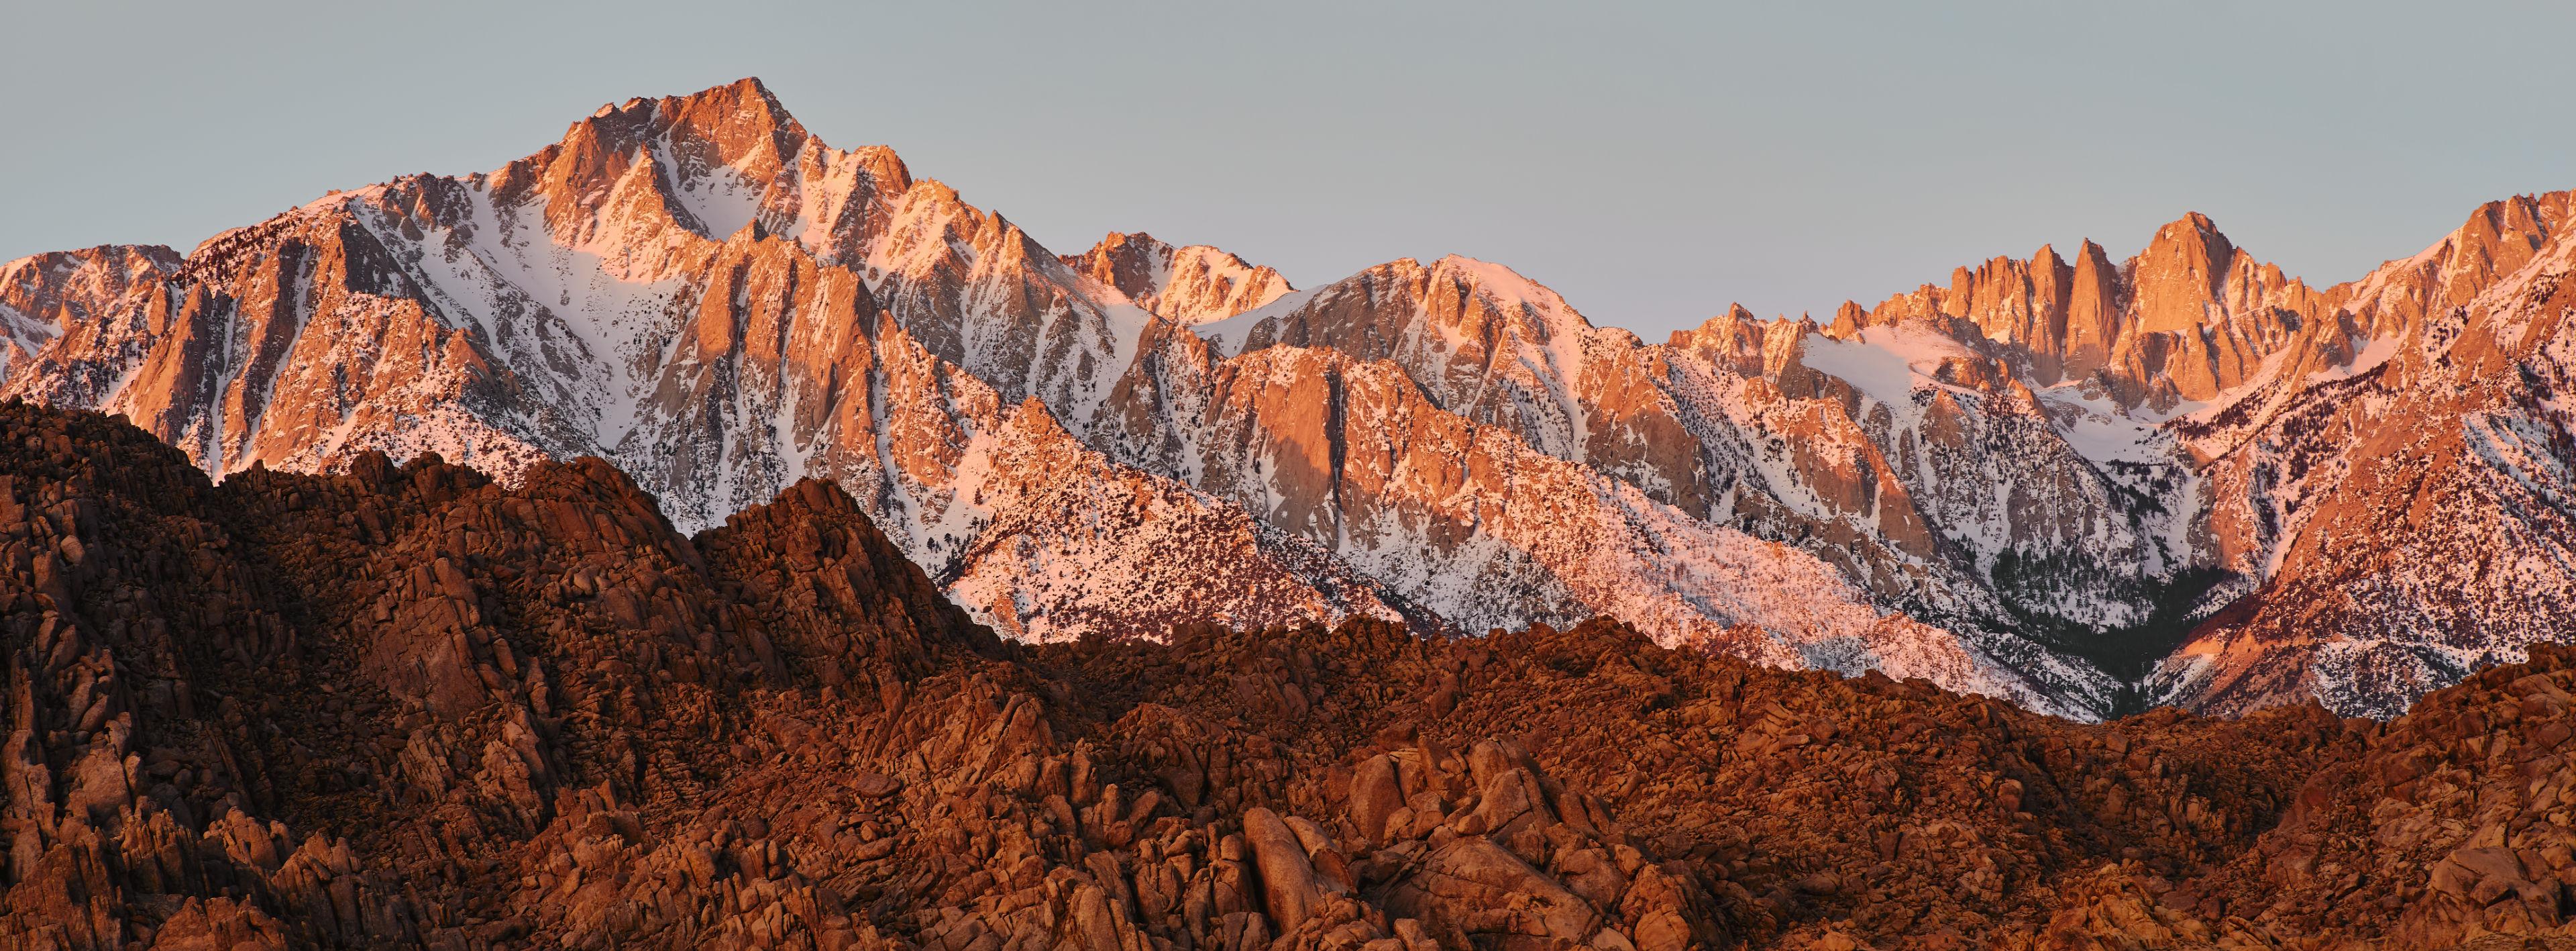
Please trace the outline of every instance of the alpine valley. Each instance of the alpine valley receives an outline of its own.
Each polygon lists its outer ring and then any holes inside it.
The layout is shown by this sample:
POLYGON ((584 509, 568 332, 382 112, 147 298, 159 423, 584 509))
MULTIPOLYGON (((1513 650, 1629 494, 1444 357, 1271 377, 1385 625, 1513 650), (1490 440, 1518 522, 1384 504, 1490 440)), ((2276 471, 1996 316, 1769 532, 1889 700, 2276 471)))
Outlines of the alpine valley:
POLYGON ((2316 288, 2261 262, 2196 213, 2166 226, 2125 262, 2092 245, 1983 262, 1869 307, 1845 302, 1829 320, 1762 320, 1738 307, 1659 344, 1591 323, 1562 297, 1496 263, 1397 260, 1306 290, 1225 251, 1121 233, 1063 255, 880 148, 830 149, 752 79, 692 95, 605 106, 537 153, 482 175, 410 177, 328 196, 194 248, 107 245, 0 265, 0 396, 121 415, 219 479, 264 470, 329 474, 429 453, 513 485, 588 455, 627 473, 680 533, 709 538, 807 477, 833 483, 974 622, 1025 641, 1162 636, 1205 620, 1241 630, 1370 619, 1444 637, 1608 617, 1653 639, 1774 667, 1881 672, 2085 721, 2166 705, 2221 715, 2312 699, 2341 716, 2395 717, 2423 695, 2576 629, 2576 309, 2570 192, 2494 201, 2425 249, 2347 284, 2316 288))

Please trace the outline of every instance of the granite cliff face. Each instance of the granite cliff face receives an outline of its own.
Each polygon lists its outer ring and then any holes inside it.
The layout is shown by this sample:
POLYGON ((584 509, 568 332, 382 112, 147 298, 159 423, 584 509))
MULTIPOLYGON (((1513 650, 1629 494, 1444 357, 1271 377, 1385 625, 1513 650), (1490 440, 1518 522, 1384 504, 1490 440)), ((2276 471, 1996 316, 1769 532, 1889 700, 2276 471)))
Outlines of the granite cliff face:
POLYGON ((808 477, 835 483, 977 620, 1021 639, 1144 634, 1196 617, 1250 627, 1371 617, 1443 634, 1615 616, 1666 645, 1693 643, 1778 665, 1916 676, 2055 712, 2094 717, 2161 700, 2229 711, 2317 696, 2342 713, 2392 714, 2426 691, 2568 627, 2565 517, 2571 442, 2554 289, 2565 266, 2565 193, 2491 204, 2442 244, 2351 284, 2317 290, 2258 261, 2198 214, 2165 226, 2136 258, 2116 263, 2097 245, 1990 261, 1870 308, 1846 302, 1829 322, 1761 320, 1739 307, 1657 345, 1592 324, 1557 294, 1494 263, 1398 260, 1307 291, 1221 250, 1123 233, 1063 256, 877 147, 842 152, 814 139, 753 79, 693 95, 605 106, 547 149, 485 175, 413 177, 329 197, 190 251, 108 247, 25 259, 0 269, 1 391, 42 403, 122 413, 211 471, 343 471, 371 449, 399 459, 430 450, 516 485, 542 463, 597 455, 629 473, 683 531, 710 527, 808 477))
POLYGON ((2548 645, 2433 694, 2392 723, 2339 719, 2311 702, 2218 720, 2167 709, 2109 724, 2079 724, 1912 680, 1783 670, 1655 642, 1615 620, 1444 641, 1375 619, 1262 631, 1182 624, 1161 639, 1016 643, 973 621, 834 483, 809 480, 685 538, 637 483, 599 459, 535 463, 514 487, 426 455, 402 465, 368 452, 330 476, 252 468, 214 485, 176 450, 117 418, 0 404, 0 647, 10 671, 0 769, 0 947, 66 949, 509 948, 1444 950, 2006 949, 2560 947, 2576 893, 2570 786, 2576 650, 2548 645))

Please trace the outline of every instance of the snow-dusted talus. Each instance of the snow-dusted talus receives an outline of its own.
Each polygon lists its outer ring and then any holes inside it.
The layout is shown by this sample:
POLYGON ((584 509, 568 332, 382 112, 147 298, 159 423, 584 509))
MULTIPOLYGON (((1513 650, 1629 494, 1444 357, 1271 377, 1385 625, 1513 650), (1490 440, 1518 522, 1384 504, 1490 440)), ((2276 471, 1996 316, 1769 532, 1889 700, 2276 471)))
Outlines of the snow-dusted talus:
POLYGON ((2246 541, 2239 557, 2262 560, 2268 581, 2258 593, 2211 620, 2160 669, 2155 686, 2166 701, 2231 712, 2314 696, 2346 715, 2391 716, 2427 692, 2488 664, 2520 660, 2526 644, 2576 633, 2576 408, 2566 395, 2576 391, 2576 243, 2568 234, 2576 200, 2558 193, 2489 204, 2442 242, 2340 291, 2350 322, 2394 332, 2364 345, 2354 365, 2304 376, 2281 375, 2226 408, 2177 424, 2224 491, 2217 519, 2246 541))
POLYGON ((887 532, 997 622, 1030 638, 1158 630, 1174 604, 1256 625, 1403 613, 1345 567, 1208 496, 1088 452, 1047 410, 1092 405, 1151 315, 1078 275, 997 216, 975 211, 940 183, 914 180, 889 150, 834 151, 808 136, 755 81, 679 99, 631 100, 573 125, 559 144, 486 175, 410 178, 325 198, 261 224, 216 236, 179 263, 161 249, 100 249, 9 264, 0 303, 19 348, 7 368, 10 395, 124 413, 219 474, 251 466, 330 470, 373 448, 404 459, 426 450, 512 478, 538 459, 603 455, 657 494, 682 529, 704 528, 808 475, 835 479, 868 503, 887 532), (1152 577, 1175 545, 1228 564, 1227 582, 1071 597, 1040 582, 1071 565, 1098 577, 1152 577), (1132 501, 1121 537, 1059 517, 1070 486, 1132 501), (1051 483, 1034 486, 1003 459, 1044 458, 1051 483))

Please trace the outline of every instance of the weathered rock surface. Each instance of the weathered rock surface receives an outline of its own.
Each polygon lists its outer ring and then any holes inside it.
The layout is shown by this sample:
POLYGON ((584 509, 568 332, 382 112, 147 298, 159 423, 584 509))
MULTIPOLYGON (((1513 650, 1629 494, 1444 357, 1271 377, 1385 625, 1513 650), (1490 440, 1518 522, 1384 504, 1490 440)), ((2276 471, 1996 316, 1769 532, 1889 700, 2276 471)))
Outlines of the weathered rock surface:
POLYGON ((2215 721, 2168 709, 2108 724, 2079 724, 1913 681, 1765 669, 1704 651, 1666 649, 1615 621, 1444 642, 1380 620, 1254 633, 1191 624, 1166 637, 1019 646, 974 623, 836 486, 809 480, 692 538, 676 534, 649 494, 599 460, 535 466, 516 489, 427 456, 399 467, 375 454, 330 477, 253 469, 213 486, 175 450, 119 419, 0 404, 0 645, 10 669, 0 799, 0 948, 729 947, 1130 951, 1844 948, 2444 947, 2565 929, 2572 896, 2576 651, 2538 645, 2527 664, 2489 668, 2391 723, 2339 719, 2310 704, 2215 721))

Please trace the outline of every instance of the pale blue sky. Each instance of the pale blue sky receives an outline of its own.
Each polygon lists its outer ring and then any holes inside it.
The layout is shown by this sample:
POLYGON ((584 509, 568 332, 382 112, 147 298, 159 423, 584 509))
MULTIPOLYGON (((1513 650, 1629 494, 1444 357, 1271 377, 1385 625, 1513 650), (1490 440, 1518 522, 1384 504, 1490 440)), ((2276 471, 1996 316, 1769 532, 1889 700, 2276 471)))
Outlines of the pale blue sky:
POLYGON ((2164 222, 2201 210, 2250 252, 2325 285, 2436 241, 2482 200, 2576 186, 2576 124, 2565 119, 2576 74, 2576 6, 2561 3, 1389 4, 908 4, 879 7, 738 3, 187 4, 11 3, 0 9, 0 91, 12 108, 0 146, 0 258, 107 242, 190 244, 321 195, 407 173, 484 171, 542 147, 605 101, 683 93, 757 74, 812 131, 836 147, 881 144, 1067 254, 1116 229, 1227 248, 1309 287, 1388 259, 1458 253, 1503 263, 1556 288, 1594 320, 1659 338, 1741 301, 1763 315, 1873 302, 1981 259, 2093 238, 2125 256, 2164 222))

